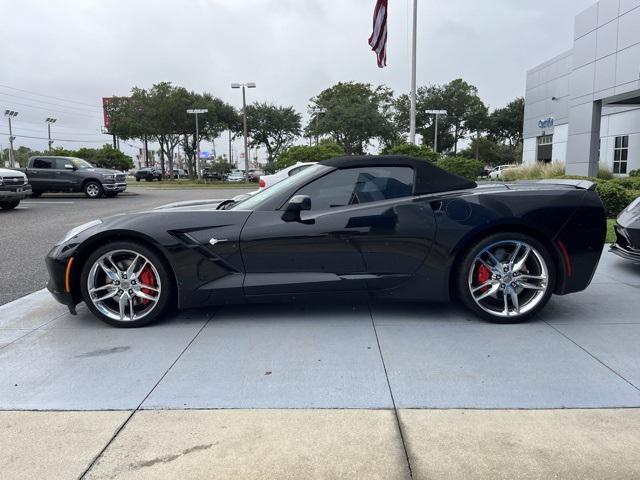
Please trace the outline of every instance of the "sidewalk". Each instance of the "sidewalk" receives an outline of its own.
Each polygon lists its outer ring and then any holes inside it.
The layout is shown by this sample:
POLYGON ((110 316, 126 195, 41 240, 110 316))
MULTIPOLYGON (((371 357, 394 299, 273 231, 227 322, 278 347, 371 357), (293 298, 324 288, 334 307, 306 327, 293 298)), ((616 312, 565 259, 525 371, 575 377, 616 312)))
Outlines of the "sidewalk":
POLYGON ((89 478, 378 478, 382 479, 497 478, 640 478, 640 268, 606 253, 592 285, 585 293, 554 298, 536 322, 520 325, 485 324, 455 305, 392 304, 242 306, 187 311, 149 328, 116 330, 94 319, 83 305, 73 317, 43 290, 0 307, 0 453, 1 478, 89 478))

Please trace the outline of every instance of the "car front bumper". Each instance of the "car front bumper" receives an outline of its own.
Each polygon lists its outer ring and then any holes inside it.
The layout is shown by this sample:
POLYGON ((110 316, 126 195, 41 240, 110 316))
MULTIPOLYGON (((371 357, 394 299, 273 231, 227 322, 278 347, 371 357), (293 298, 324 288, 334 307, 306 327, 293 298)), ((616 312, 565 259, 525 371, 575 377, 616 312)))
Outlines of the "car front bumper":
POLYGON ((15 187, 17 186, 6 187, 0 187, 0 201, 6 201, 21 200, 30 196, 32 192, 32 187, 28 184, 15 187))
POLYGON ((624 227, 617 223, 614 227, 616 235, 616 242, 612 244, 609 251, 625 259, 640 262, 640 230, 636 229, 631 229, 624 227))
POLYGON ((127 185, 126 183, 116 183, 112 184, 103 184, 103 189, 104 187, 105 192, 116 192, 120 193, 126 191, 127 185))
MULTIPOLYGON (((49 253, 45 259, 45 263, 48 271, 49 277, 46 286, 56 301, 68 307, 70 312, 75 314, 75 306, 79 303, 71 291, 67 290, 66 280, 67 270, 71 256, 65 253, 60 254, 60 247, 54 247, 49 253)), ((69 272, 72 275, 73 263, 69 272)))

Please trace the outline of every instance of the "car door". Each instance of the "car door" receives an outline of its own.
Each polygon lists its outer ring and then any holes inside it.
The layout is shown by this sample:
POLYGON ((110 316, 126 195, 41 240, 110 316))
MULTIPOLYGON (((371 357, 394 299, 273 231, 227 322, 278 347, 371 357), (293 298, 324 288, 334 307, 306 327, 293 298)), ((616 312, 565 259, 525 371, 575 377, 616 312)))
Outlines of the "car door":
POLYGON ((76 183, 78 178, 73 164, 71 160, 66 158, 56 158, 55 163, 56 167, 55 176, 60 190, 66 190, 70 191, 74 189, 76 183))
POLYGON ((34 191, 58 190, 59 179, 56 176, 56 163, 54 158, 42 157, 38 157, 33 160, 32 165, 28 170, 30 182, 34 191))

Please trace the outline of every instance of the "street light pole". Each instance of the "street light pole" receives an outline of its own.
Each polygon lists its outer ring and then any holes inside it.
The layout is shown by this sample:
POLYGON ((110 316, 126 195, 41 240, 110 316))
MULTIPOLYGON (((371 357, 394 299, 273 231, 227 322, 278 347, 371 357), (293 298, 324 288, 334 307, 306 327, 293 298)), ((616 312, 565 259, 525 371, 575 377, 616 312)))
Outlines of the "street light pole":
MULTIPOLYGON (((208 113, 208 109, 188 109, 186 113, 195 115, 196 131, 195 135, 196 143, 196 173, 199 179, 200 177, 201 179, 200 158, 199 130, 198 114, 208 113)), ((173 174, 173 172, 170 173, 173 174)))
POLYGON ((417 0, 413 0, 413 20, 412 43, 412 56, 411 79, 410 108, 410 144, 416 144, 416 108, 417 86, 416 78, 417 48, 417 0))
POLYGON ((58 120, 54 118, 47 118, 46 121, 48 129, 48 151, 51 152, 53 143, 54 143, 52 139, 51 138, 51 124, 56 122, 58 120))
POLYGON ((18 114, 18 112, 10 110, 5 110, 5 115, 8 119, 9 135, 10 148, 9 153, 9 162, 10 168, 15 168, 15 160, 14 147, 13 142, 15 138, 12 133, 12 118, 15 118, 18 114))
POLYGON ((444 110, 428 110, 424 113, 435 115, 435 124, 434 145, 434 152, 437 153, 438 151, 438 124, 439 116, 442 115, 446 115, 448 111, 444 110))
POLYGON ((243 112, 244 147, 245 167, 245 180, 248 181, 249 179, 249 163, 248 140, 248 130, 247 126, 246 105, 246 88, 256 88, 256 84, 252 82, 244 84, 234 83, 230 86, 235 89, 242 88, 243 112))

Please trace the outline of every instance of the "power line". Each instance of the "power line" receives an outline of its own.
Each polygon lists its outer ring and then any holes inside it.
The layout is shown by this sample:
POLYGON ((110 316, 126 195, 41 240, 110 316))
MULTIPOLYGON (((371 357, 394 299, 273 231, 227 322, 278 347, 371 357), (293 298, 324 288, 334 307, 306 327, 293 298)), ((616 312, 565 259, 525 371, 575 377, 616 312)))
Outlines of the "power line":
MULTIPOLYGON (((32 132, 42 132, 44 128, 40 129, 34 129, 17 126, 12 125, 12 129, 15 130, 22 130, 32 132)), ((102 136, 103 134, 98 131, 95 132, 97 133, 90 133, 68 132, 64 132, 66 133, 75 135, 88 136, 102 136)), ((0 126, 6 127, 8 125, 1 124, 0 122, 0 126)), ((58 126, 56 126, 57 130, 58 126)))
POLYGON ((15 102, 11 101, 10 104, 13 105, 17 105, 25 107, 30 108, 47 111, 48 112, 53 112, 71 115, 81 116, 89 118, 99 118, 101 115, 97 113, 95 115, 91 115, 84 113, 71 112, 67 111, 59 110, 48 108, 40 107, 32 105, 15 102))
MULTIPOLYGON (((78 132, 95 132, 99 134, 103 134, 102 130, 98 127, 94 129, 86 129, 70 127, 58 124, 56 124, 56 130, 60 129, 67 130, 74 130, 67 133, 71 134, 75 134, 78 132)), ((22 119, 19 122, 20 125, 25 124, 32 125, 36 125, 40 126, 44 123, 39 122, 35 122, 22 119)), ((23 127, 16 127, 14 122, 12 124, 13 128, 17 128, 24 129, 23 127)), ((7 125, 0 122, 0 126, 7 126, 7 125)))
POLYGON ((100 110, 90 110, 89 108, 81 107, 76 107, 68 105, 64 105, 60 104, 32 98, 0 92, 0 95, 16 98, 29 101, 36 102, 40 104, 45 104, 52 105, 65 108, 77 110, 85 112, 92 111, 92 113, 99 114, 100 110))
POLYGON ((0 84, 0 87, 6 88, 17 91, 43 97, 50 98, 71 103, 89 106, 93 108, 101 109, 96 104, 92 105, 87 103, 81 102, 76 101, 53 96, 42 94, 35 92, 31 91, 0 84))
MULTIPOLYGON (((108 140, 102 141, 70 139, 52 138, 52 141, 64 142, 83 143, 109 143, 108 140)), ((33 139, 44 140, 48 140, 48 137, 44 137, 24 135, 14 134, 13 137, 22 138, 33 139)), ((9 135, 9 132, 0 132, 0 135, 9 135)))

